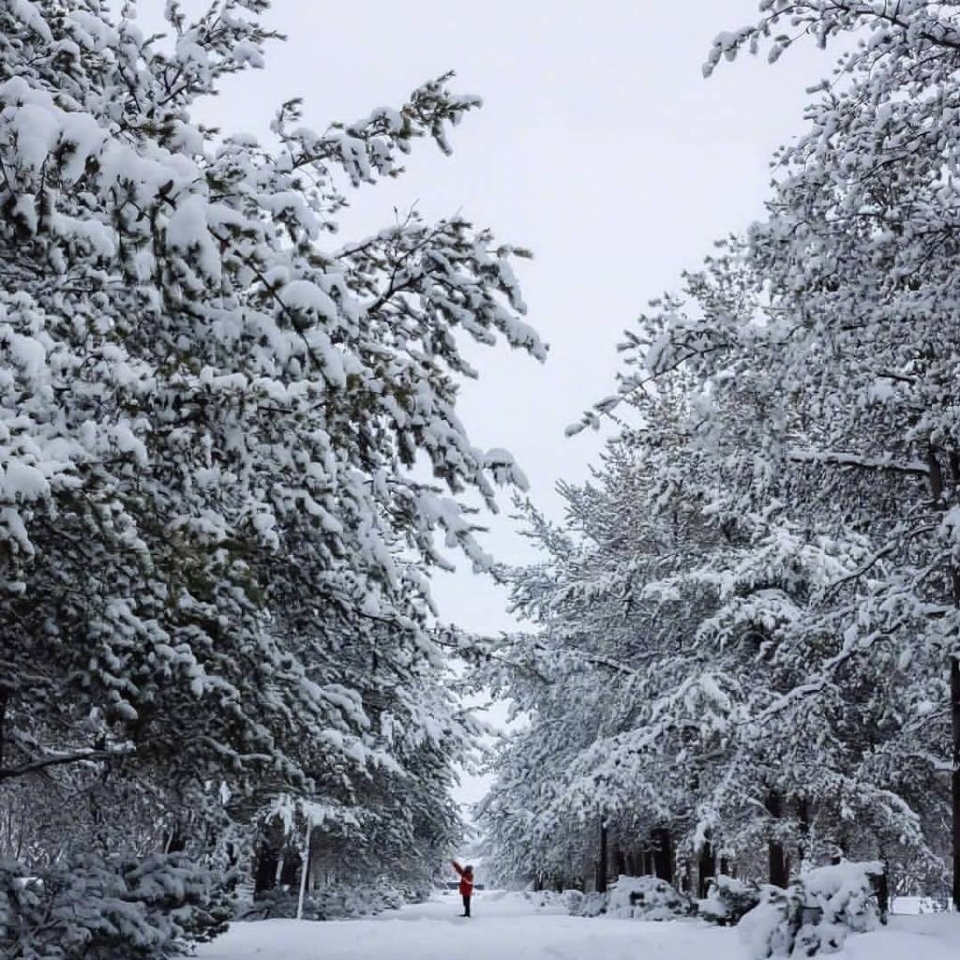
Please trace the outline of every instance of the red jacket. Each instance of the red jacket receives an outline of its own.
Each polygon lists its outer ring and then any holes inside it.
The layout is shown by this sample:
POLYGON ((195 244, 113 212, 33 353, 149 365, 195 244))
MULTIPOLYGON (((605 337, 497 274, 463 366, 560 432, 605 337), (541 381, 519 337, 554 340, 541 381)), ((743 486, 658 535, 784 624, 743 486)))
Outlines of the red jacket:
POLYGON ((459 889, 460 896, 471 896, 473 888, 473 874, 471 869, 468 873, 455 861, 451 861, 454 868, 460 876, 459 889))

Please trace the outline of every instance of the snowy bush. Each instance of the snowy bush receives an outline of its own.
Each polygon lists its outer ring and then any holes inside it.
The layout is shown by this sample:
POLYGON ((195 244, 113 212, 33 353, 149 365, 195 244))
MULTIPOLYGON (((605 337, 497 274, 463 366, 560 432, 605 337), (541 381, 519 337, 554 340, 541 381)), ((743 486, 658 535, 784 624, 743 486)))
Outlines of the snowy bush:
POLYGON ((398 909, 407 903, 416 902, 423 902, 427 897, 423 896, 422 890, 416 887, 402 888, 382 879, 373 886, 373 903, 375 908, 373 912, 386 909, 398 909))
POLYGON ((580 910, 579 915, 585 917, 595 917, 606 913, 607 905, 607 895, 595 892, 585 894, 580 906, 580 910))
POLYGON ((428 878, 418 878, 399 879, 397 886, 388 885, 392 892, 391 896, 398 896, 404 904, 426 903, 433 894, 434 887, 428 878))
POLYGON ((769 957, 791 957, 797 932, 802 923, 803 903, 802 894, 794 885, 785 890, 771 885, 765 885, 761 887, 759 904, 744 916, 738 925, 738 930, 752 960, 764 960, 769 957))
POLYGON ((883 864, 873 861, 861 863, 842 863, 810 870, 785 890, 771 886, 762 887, 760 903, 743 917, 738 928, 753 960, 765 960, 770 957, 806 957, 840 950, 849 932, 866 932, 879 927, 880 917, 871 878, 882 874, 883 864))
MULTIPOLYGON (((250 903, 238 903, 236 906, 235 919, 244 921, 263 920, 282 918, 292 918, 296 916, 297 908, 297 896, 287 888, 280 887, 260 892, 250 903)), ((315 911, 315 906, 312 897, 306 897, 304 904, 304 916, 312 918, 315 911)))
POLYGON ((723 875, 719 875, 711 880, 706 898, 699 900, 697 906, 698 915, 705 920, 723 925, 737 924, 743 916, 757 906, 760 901, 760 892, 758 887, 735 878, 723 875))
POLYGON ((622 876, 604 893, 593 892, 584 894, 576 890, 565 891, 562 896, 569 915, 588 917, 604 915, 624 919, 665 920, 689 914, 692 908, 690 900, 665 881, 654 877, 632 877, 622 876))
POLYGON ((564 904, 568 915, 575 916, 582 915, 582 910, 584 898, 584 892, 574 888, 563 891, 562 896, 564 904))
MULTIPOLYGON (((330 920, 366 916, 380 912, 384 907, 373 887, 348 884, 332 884, 313 894, 314 918, 320 920, 330 920)), ((402 905, 402 898, 400 898, 397 906, 402 905)))
MULTIPOLYGON (((304 901, 303 918, 310 920, 328 920, 354 918, 374 915, 388 909, 396 909, 411 901, 411 897, 390 883, 381 880, 369 884, 351 883, 333 883, 306 896, 304 901)), ((296 916, 298 903, 298 890, 277 889, 263 892, 250 904, 245 905, 237 914, 237 918, 245 920, 263 920, 279 918, 292 918, 296 916)))
POLYGON ((349 884, 334 884, 314 893, 317 919, 338 919, 373 915, 388 909, 398 909, 410 899, 395 886, 382 879, 369 885, 349 884))
POLYGON ((226 929, 229 912, 225 896, 213 887, 209 874, 179 854, 132 858, 96 859, 88 854, 81 858, 67 859, 29 879, 18 864, 8 861, 0 862, 0 955, 29 957, 33 960, 157 960, 187 953, 192 942, 209 940, 226 929))
POLYGON ((606 914, 616 918, 654 920, 666 920, 689 914, 691 910, 691 901, 663 879, 648 876, 636 877, 621 876, 609 889, 606 914))
POLYGON ((551 890, 541 890, 537 891, 529 890, 524 890, 522 894, 523 899, 533 905, 535 909, 541 910, 555 908, 557 904, 566 905, 565 894, 559 894, 551 890))

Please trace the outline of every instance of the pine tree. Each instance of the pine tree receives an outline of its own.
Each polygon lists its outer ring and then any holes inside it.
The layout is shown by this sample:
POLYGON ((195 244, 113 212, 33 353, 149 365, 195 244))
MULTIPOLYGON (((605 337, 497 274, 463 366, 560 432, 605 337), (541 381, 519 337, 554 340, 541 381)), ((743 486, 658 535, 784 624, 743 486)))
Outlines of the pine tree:
MULTIPOLYGON (((116 15, 100 0, 21 0, 0 5, 0 336, 3 360, 0 388, 0 605, 8 639, 0 651, 0 788, 5 805, 38 776, 101 791, 166 830, 166 845, 222 861, 231 823, 249 823, 271 798, 286 793, 342 805, 363 802, 365 784, 422 775, 439 787, 450 775, 442 744, 470 735, 454 704, 438 693, 445 665, 431 630, 430 570, 452 562, 434 544, 437 532, 479 569, 488 563, 460 497, 470 489, 495 508, 495 487, 525 482, 507 454, 473 447, 456 413, 458 380, 477 375, 461 354, 461 341, 505 342, 543 359, 545 349, 527 323, 511 260, 524 255, 459 217, 428 224, 414 215, 356 243, 331 242, 346 189, 400 173, 399 159, 422 137, 449 151, 448 130, 480 102, 451 92, 446 76, 421 86, 403 105, 316 133, 303 124, 298 100, 280 106, 267 144, 205 128, 192 119, 195 105, 235 72, 262 67, 271 33, 262 23, 266 0, 219 0, 194 21, 174 2, 166 4, 167 36, 145 36, 130 2, 116 15)), ((131 845, 121 828, 102 835, 105 857, 131 845)), ((31 872, 58 853, 38 831, 31 872)), ((442 799, 429 816, 450 817, 442 799)))
MULTIPOLYGON (((636 398, 679 371, 696 382, 696 444, 739 479, 718 508, 732 516, 781 510, 805 537, 853 545, 865 537, 866 552, 799 621, 822 632, 827 644, 808 662, 809 682, 795 687, 797 698, 813 706, 809 691, 862 689, 859 726, 901 731, 872 745, 856 771, 871 789, 891 783, 899 802, 916 799, 909 782, 937 785, 921 794, 940 795, 943 770, 952 770, 954 805, 954 899, 960 904, 960 779, 955 551, 956 419, 950 395, 955 372, 956 253, 954 249, 956 4, 867 4, 764 2, 760 24, 718 37, 706 66, 708 74, 721 59, 768 43, 772 60, 806 33, 825 44, 843 33, 860 30, 866 37, 841 59, 835 83, 826 83, 808 112, 809 130, 776 157, 776 185, 766 218, 688 281, 684 298, 663 301, 627 345, 629 367, 620 382, 619 399, 636 398), (910 779, 894 773, 896 763, 911 771, 910 779), (943 737, 953 723, 952 747, 943 737)), ((886 798, 879 793, 865 812, 883 814, 886 798)), ((612 397, 597 412, 614 410, 620 400, 612 397)))

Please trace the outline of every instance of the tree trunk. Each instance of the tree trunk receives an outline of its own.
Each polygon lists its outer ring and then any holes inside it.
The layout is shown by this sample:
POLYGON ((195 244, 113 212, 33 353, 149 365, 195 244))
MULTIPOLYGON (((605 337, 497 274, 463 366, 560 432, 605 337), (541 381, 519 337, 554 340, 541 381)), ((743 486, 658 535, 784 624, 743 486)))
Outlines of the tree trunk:
POLYGON ((286 887, 291 891, 296 888, 300 874, 300 866, 302 859, 299 851, 291 850, 287 850, 282 861, 280 872, 279 883, 280 887, 286 887))
POLYGON ((165 853, 177 853, 182 852, 186 849, 187 839, 187 835, 180 824, 175 824, 171 829, 166 841, 165 848, 165 853))
POLYGON ((775 832, 778 826, 778 822, 782 817, 782 797, 776 790, 770 790, 765 799, 765 806, 773 822, 771 835, 768 843, 769 883, 780 888, 785 888, 789 882, 789 872, 787 856, 781 841, 775 832))
POLYGON ((0 768, 3 768, 4 762, 6 730, 6 717, 9 698, 9 691, 4 685, 0 684, 0 768))
POLYGON ((960 912, 960 658, 956 655, 951 658, 950 673, 951 708, 952 718, 952 772, 951 777, 952 799, 952 864, 953 868, 952 887, 952 897, 954 909, 960 912))
POLYGON ((266 891, 274 889, 276 885, 279 861, 278 852, 267 846, 266 842, 261 842, 254 871, 254 895, 256 896, 266 891))
MULTIPOLYGON (((952 728, 952 770, 951 774, 952 826, 952 896, 954 910, 960 911, 960 658, 960 650, 950 656, 950 693, 952 728)), ((946 505, 943 498, 944 478, 936 449, 931 444, 928 450, 929 484, 934 509, 944 510, 946 505)), ((960 612, 960 570, 951 562, 950 571, 954 608, 960 612)), ((955 495, 960 485, 960 458, 954 450, 948 453, 952 481, 955 495)))
POLYGON ((883 872, 877 877, 873 878, 873 884, 877 900, 881 923, 887 924, 889 916, 890 895, 889 874, 889 862, 883 857, 883 872))
POLYGON ((673 883, 673 853, 670 832, 668 828, 658 828, 652 831, 653 853, 653 863, 655 876, 671 884, 673 883))
POLYGON ((810 809, 809 800, 805 797, 797 798, 796 805, 799 826, 798 831, 797 851, 800 871, 802 871, 804 863, 807 859, 809 851, 808 849, 810 828, 810 809))
POLYGON ((596 884, 597 893, 605 893, 607 889, 608 849, 608 829, 605 819, 600 825, 599 854, 597 869, 596 884))
POLYGON ((698 896, 701 900, 707 896, 708 881, 716 876, 716 859, 712 844, 709 840, 704 843, 699 855, 698 870, 698 896))
POLYGON ((305 830, 304 849, 301 866, 300 875, 300 880, 296 918, 298 921, 303 919, 304 906, 308 887, 310 865, 312 822, 308 820, 305 830))

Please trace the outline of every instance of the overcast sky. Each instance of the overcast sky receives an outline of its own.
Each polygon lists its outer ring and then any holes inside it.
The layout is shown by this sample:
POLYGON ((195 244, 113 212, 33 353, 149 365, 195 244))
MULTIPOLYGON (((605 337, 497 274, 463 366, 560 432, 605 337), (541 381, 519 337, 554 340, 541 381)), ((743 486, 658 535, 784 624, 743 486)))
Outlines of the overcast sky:
MULTIPOLYGON (((415 206, 428 218, 460 212, 505 240, 534 249, 536 260, 519 268, 532 321, 552 347, 545 366, 504 348, 474 352, 481 379, 464 387, 461 414, 477 446, 510 448, 531 481, 531 497, 557 518, 563 509, 553 489, 557 479, 583 480, 600 447, 600 437, 583 434, 566 440, 563 428, 613 388, 618 336, 650 298, 676 285, 681 269, 696 266, 715 238, 742 229, 761 212, 770 177, 768 160, 775 147, 803 129, 804 89, 829 71, 833 59, 807 44, 789 52, 774 68, 758 57, 723 65, 709 81, 700 70, 714 35, 756 19, 756 0, 350 0, 277 0, 270 21, 290 39, 272 49, 266 70, 240 78, 203 112, 224 129, 263 134, 277 103, 290 96, 305 97, 307 122, 322 129, 330 120, 359 118, 380 105, 396 105, 419 83, 455 68, 457 90, 483 95, 485 105, 453 133, 454 156, 446 158, 425 142, 414 151, 403 179, 358 191, 344 222, 344 242, 390 224, 394 210, 415 206)), ((476 631, 510 628, 503 592, 465 572, 439 579, 436 591, 444 617, 476 631)), ((506 517, 494 521, 486 546, 501 560, 529 561, 530 548, 506 517)))

